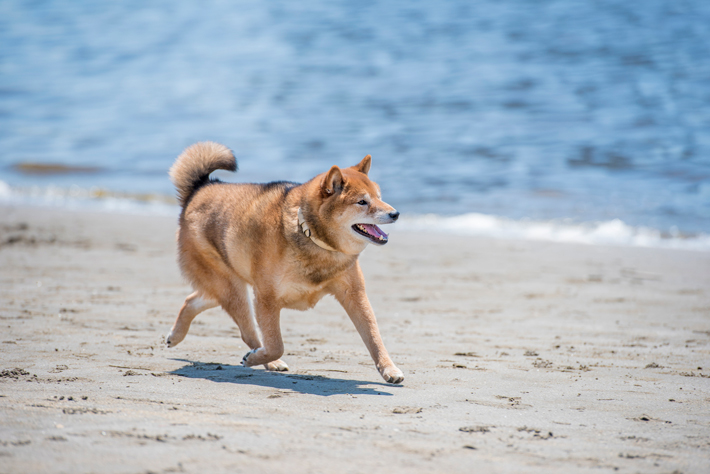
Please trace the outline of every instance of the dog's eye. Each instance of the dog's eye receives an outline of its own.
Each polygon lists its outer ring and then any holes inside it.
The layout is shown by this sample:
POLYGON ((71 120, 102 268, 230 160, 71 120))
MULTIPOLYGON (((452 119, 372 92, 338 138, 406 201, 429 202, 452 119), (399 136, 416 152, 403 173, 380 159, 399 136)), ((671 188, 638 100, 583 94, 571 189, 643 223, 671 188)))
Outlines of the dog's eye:
POLYGON ((362 200, 356 203, 359 205, 368 205, 368 202, 366 200, 362 200))

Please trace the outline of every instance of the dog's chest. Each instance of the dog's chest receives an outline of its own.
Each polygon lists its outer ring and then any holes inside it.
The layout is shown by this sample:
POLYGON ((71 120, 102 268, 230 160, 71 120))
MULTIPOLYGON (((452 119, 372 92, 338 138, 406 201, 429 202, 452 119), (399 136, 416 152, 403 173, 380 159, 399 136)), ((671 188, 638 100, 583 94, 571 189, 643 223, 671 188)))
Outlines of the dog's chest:
POLYGON ((306 310, 314 307, 322 297, 330 293, 328 289, 331 283, 356 262, 356 257, 339 255, 335 257, 330 256, 326 259, 315 260, 304 256, 297 257, 290 262, 287 270, 280 274, 277 287, 278 297, 281 303, 282 307, 299 310, 306 310))
POLYGON ((324 285, 316 285, 300 282, 292 282, 284 282, 279 289, 279 298, 283 307, 298 310, 306 310, 315 306, 322 297, 329 293, 324 289, 324 285))

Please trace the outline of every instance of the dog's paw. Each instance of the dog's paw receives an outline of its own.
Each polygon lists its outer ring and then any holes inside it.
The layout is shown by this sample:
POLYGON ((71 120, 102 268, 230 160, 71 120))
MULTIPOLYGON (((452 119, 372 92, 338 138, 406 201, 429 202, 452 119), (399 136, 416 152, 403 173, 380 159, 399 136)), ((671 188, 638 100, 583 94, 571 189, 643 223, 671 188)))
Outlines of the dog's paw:
POLYGON ((386 382, 394 384, 400 384, 404 379, 403 372, 394 366, 390 366, 384 368, 380 370, 381 375, 386 382))
POLYGON ((286 363, 279 359, 276 360, 268 363, 264 365, 266 369, 266 370, 273 371, 288 371, 289 369, 288 365, 286 363))
POLYGON ((171 348, 176 346, 180 341, 174 336, 172 330, 166 337, 165 343, 168 348, 171 348))
POLYGON ((165 342, 168 348, 174 347, 184 340, 187 334, 187 331, 182 329, 180 326, 174 326, 166 337, 165 342))
POLYGON ((256 364, 250 364, 248 360, 250 355, 254 354, 258 349, 257 347, 257 349, 253 349, 246 353, 243 357, 241 362, 241 366, 250 367, 256 364))

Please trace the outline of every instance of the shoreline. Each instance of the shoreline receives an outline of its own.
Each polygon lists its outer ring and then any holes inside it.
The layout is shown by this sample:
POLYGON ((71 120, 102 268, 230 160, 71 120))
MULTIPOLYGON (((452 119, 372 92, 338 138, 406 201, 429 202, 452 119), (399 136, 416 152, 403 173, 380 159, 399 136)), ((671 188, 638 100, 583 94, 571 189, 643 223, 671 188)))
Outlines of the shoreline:
POLYGON ((710 416, 704 408, 710 396, 710 253, 498 239, 406 231, 396 232, 387 247, 366 249, 360 260, 383 337, 395 363, 406 373, 402 387, 383 384, 351 322, 331 297, 306 312, 282 311, 282 325, 290 373, 276 374, 239 366, 245 347, 233 322, 218 307, 199 315, 185 341, 172 350, 162 344, 189 288, 181 279, 175 260, 174 234, 178 218, 0 206, 0 323, 4 324, 0 372, 0 472, 360 472, 364 470, 402 472, 469 472, 473 465, 487 472, 703 472, 710 461, 710 416))
MULTIPOLYGON (((684 233, 673 227, 663 230, 642 226, 632 226, 617 218, 605 221, 579 221, 569 218, 538 220, 526 218, 516 219, 500 216, 471 212, 454 215, 421 214, 405 213, 396 225, 390 228, 396 233, 405 232, 449 234, 507 240, 571 243, 590 245, 671 249, 710 252, 710 233, 684 233)), ((50 208, 62 211, 119 213, 133 215, 179 216, 180 211, 174 196, 161 194, 113 192, 102 189, 29 188, 18 194, 18 188, 11 188, 0 181, 0 207, 50 208)))

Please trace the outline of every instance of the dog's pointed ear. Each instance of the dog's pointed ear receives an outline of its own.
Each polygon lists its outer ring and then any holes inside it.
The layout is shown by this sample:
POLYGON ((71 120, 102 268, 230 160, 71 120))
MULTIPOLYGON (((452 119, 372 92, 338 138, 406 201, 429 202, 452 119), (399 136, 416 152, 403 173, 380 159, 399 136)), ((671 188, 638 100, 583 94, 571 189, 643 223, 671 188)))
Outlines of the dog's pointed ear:
POLYGON ((322 184, 322 192, 326 195, 332 195, 342 190, 344 183, 344 179, 341 170, 338 166, 334 165, 328 172, 325 177, 322 184))
POLYGON ((367 175, 370 169, 371 163, 371 155, 368 154, 368 155, 363 158, 359 164, 354 166, 354 168, 358 171, 367 175))

